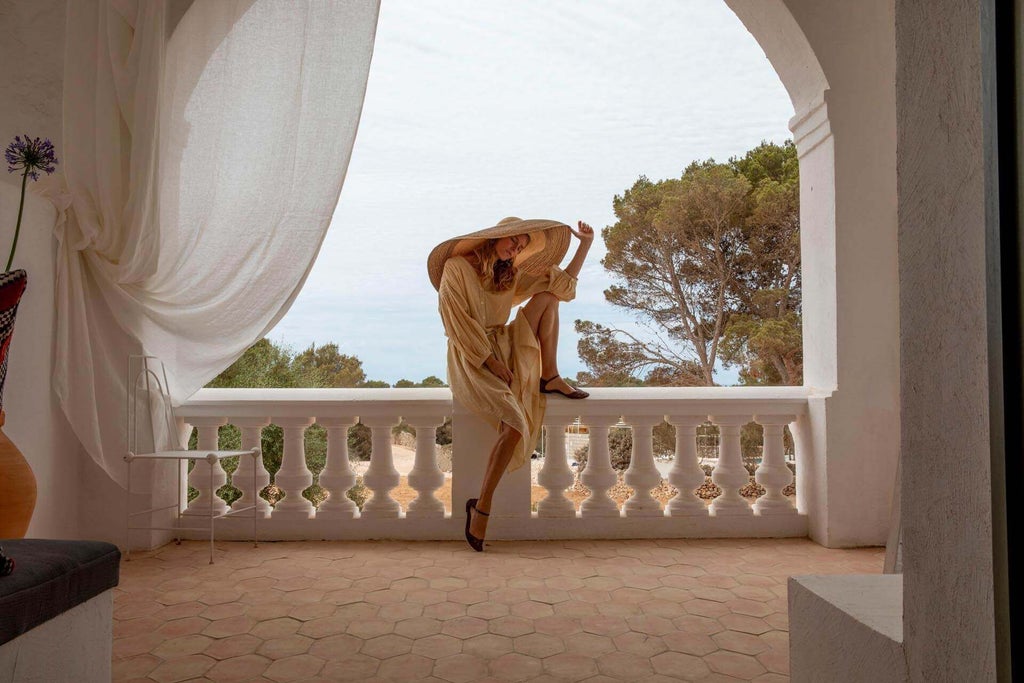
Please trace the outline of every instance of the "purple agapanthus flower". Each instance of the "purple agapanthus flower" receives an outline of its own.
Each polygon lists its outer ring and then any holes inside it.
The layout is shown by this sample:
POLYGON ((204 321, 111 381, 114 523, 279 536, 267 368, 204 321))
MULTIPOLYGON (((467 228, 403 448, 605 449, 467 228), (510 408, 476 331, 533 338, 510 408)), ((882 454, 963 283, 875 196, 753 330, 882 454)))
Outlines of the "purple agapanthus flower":
POLYGON ((43 171, 49 175, 53 173, 58 162, 53 145, 49 139, 31 138, 27 135, 23 136, 15 136, 14 141, 8 145, 5 151, 5 159, 8 165, 8 172, 14 172, 21 171, 33 180, 38 180, 39 171, 43 171))

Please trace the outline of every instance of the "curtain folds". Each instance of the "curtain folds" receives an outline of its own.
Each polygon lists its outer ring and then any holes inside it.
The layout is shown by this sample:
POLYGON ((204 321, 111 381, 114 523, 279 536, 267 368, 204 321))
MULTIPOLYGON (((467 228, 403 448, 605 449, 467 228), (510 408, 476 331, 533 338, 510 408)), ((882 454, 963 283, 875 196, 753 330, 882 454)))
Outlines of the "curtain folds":
POLYGON ((142 352, 160 357, 170 370, 172 398, 181 402, 237 358, 285 314, 308 275, 332 217, 352 151, 366 87, 379 4, 376 0, 277 2, 273 0, 196 0, 171 32, 164 0, 77 0, 68 4, 64 108, 65 214, 57 229, 57 331, 54 387, 67 418, 89 454, 116 480, 123 483, 127 355, 142 352))

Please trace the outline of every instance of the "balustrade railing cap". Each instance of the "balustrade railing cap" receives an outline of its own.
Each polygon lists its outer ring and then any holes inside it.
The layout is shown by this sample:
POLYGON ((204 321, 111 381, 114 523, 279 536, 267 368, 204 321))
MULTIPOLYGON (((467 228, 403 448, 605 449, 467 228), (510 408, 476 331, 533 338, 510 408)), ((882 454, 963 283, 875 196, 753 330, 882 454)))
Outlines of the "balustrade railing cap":
MULTIPOLYGON (((453 403, 450 391, 446 388, 370 389, 308 389, 261 388, 257 389, 201 389, 175 412, 181 418, 266 416, 273 417, 424 417, 460 413, 465 409, 453 403)), ((815 395, 813 388, 798 386, 776 387, 656 387, 594 388, 589 399, 577 401, 548 396, 547 415, 584 419, 588 416, 657 415, 743 415, 802 414, 806 412, 807 399, 815 395)))

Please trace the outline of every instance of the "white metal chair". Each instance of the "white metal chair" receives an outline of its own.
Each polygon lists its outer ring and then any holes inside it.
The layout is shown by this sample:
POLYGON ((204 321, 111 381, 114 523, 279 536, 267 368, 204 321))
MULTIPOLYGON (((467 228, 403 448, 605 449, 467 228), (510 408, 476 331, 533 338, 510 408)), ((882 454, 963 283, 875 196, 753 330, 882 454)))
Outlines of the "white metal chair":
POLYGON ((210 564, 214 562, 214 533, 216 520, 246 512, 251 514, 253 525, 253 542, 257 546, 257 510, 255 505, 219 512, 214 509, 214 464, 228 457, 250 457, 254 459, 252 490, 257 491, 255 460, 261 457, 261 450, 257 448, 242 451, 204 450, 191 451, 182 445, 177 422, 174 416, 169 391, 166 371, 161 361, 156 357, 131 355, 128 359, 127 437, 128 445, 124 459, 127 464, 126 511, 126 561, 130 561, 130 532, 134 530, 176 530, 176 542, 180 544, 182 531, 208 531, 210 542, 210 564), (182 466, 178 466, 178 482, 175 503, 136 511, 131 511, 132 489, 132 463, 137 460, 194 460, 205 459, 210 465, 210 507, 208 513, 190 513, 186 511, 187 488, 182 486, 182 466), (176 509, 177 523, 173 526, 132 526, 132 518, 170 509, 176 509), (182 520, 187 517, 200 517, 209 521, 207 526, 184 526, 182 520))

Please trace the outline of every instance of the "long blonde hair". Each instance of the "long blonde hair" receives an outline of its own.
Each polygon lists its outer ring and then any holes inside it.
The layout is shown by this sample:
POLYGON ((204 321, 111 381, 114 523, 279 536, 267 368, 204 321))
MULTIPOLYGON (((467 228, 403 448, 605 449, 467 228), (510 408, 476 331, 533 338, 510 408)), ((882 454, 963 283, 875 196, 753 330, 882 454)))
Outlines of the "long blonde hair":
MULTIPOLYGON (((513 260, 503 260, 499 258, 495 248, 499 239, 488 239, 473 250, 478 272, 484 283, 485 288, 491 291, 506 291, 514 285, 517 272, 513 260)), ((525 236, 528 245, 531 237, 527 234, 525 236)))

